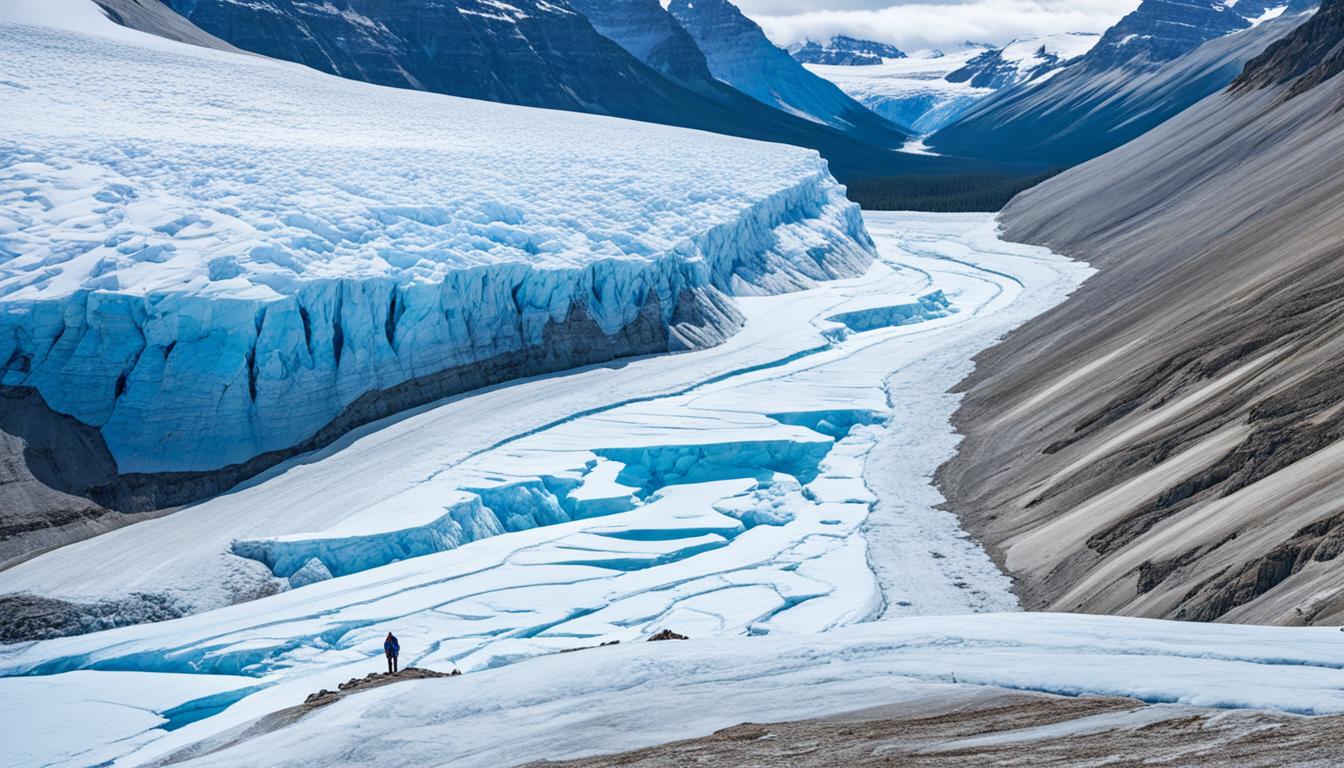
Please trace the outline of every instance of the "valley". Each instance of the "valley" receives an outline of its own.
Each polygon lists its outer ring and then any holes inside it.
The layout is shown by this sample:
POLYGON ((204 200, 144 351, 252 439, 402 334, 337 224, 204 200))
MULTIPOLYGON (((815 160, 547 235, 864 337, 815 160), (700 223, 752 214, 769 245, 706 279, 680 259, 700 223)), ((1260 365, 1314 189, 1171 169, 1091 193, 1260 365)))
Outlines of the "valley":
POLYGON ((1080 13, 1045 3, 990 9, 990 2, 780 10, 768 0, 8 0, 0 5, 0 619, 0 752, 15 767, 781 765, 1334 767, 1344 760, 1333 731, 1344 717, 1344 335, 1344 127, 1344 0, 1121 0, 1080 13))

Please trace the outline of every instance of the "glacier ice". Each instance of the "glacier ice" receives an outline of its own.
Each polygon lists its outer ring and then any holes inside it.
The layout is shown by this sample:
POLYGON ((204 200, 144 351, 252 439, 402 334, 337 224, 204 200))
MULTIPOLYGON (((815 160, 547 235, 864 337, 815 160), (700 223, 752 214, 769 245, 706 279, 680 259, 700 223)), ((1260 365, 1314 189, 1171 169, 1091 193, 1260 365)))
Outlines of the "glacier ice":
POLYGON ((171 43, 107 24, 97 35, 24 24, 21 2, 0 21, 0 128, 0 307, 0 383, 37 389, 51 408, 99 428, 122 473, 204 472, 330 438, 344 429, 438 397, 507 378, 626 355, 700 347, 720 341, 742 322, 729 296, 787 291, 863 271, 873 254, 861 217, 815 152, 627 121, 493 104, 352 83, 285 63, 171 43))

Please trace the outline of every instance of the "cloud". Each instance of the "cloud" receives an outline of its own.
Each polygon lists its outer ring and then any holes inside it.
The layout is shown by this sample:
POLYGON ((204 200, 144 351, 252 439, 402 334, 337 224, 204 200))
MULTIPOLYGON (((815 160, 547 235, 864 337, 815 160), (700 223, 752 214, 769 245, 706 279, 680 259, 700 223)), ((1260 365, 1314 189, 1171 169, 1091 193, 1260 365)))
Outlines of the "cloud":
POLYGON ((1018 37, 1065 32, 1102 32, 1136 7, 1140 0, 923 0, 892 4, 892 0, 736 0, 741 9, 759 23, 774 42, 782 46, 805 39, 823 40, 840 33, 892 43, 906 50, 956 47, 965 40, 1001 44, 1018 37))

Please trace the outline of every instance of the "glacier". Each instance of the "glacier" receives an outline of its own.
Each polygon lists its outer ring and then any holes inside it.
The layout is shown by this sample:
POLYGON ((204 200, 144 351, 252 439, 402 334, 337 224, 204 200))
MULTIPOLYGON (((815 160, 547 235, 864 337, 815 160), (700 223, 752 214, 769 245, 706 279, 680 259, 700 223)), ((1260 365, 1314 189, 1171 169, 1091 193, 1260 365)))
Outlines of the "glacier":
POLYGON ((977 102, 994 92, 992 88, 974 86, 967 82, 953 82, 947 79, 948 75, 965 67, 967 63, 987 50, 979 47, 967 47, 952 52, 918 51, 898 59, 885 59, 879 64, 860 66, 829 64, 804 64, 809 71, 833 83, 866 107, 917 136, 925 135, 954 120, 977 102))
MULTIPOLYGON (((0 710, 14 711, 37 679, 59 682, 61 701, 82 700, 109 724, 105 732, 81 736, 82 754, 138 765, 193 743, 218 737, 366 670, 387 627, 400 636, 408 665, 462 670, 473 682, 569 650, 618 640, 625 647, 665 627, 699 638, 792 638, 811 644, 875 619, 1014 610, 1009 582, 942 504, 929 476, 957 445, 948 418, 959 398, 947 393, 989 341, 1067 295, 1091 270, 1041 249, 1001 242, 988 215, 865 214, 880 257, 863 275, 784 294, 740 297, 743 329, 721 345, 676 356, 654 356, 523 380, 452 399, 358 430, 322 451, 292 460, 226 495, 47 553, 0 573, 0 591, 122 610, 100 626, 165 618, 135 605, 146 594, 177 610, 178 618, 94 632, 99 616, 80 628, 88 633, 0 647, 0 710), (143 681, 145 696, 117 698, 133 705, 182 674, 210 682, 143 705, 164 722, 102 708, 108 680, 143 681)), ((42 730, 30 753, 59 764, 69 747, 42 730)))
POLYGON ((731 297, 788 291, 863 272, 874 251, 859 214, 815 152, 613 119, 506 106, 354 83, 281 62, 182 45, 114 26, 89 3, 7 4, 0 25, 0 127, 0 308, 0 384, 37 390, 50 408, 98 429, 121 474, 222 473, 219 490, 299 450, 319 448, 350 428, 432 400, 502 380, 630 355, 691 349, 719 343, 743 322, 731 297), (46 25, 59 12, 78 20, 59 29, 46 25))

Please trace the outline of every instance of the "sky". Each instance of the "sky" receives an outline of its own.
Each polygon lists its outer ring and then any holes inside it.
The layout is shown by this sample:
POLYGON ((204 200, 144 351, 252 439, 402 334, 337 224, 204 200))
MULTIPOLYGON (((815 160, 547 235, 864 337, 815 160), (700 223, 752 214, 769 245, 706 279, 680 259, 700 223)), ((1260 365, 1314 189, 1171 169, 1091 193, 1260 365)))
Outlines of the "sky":
POLYGON ((837 33, 889 42, 909 52, 929 48, 955 48, 965 41, 1003 44, 1016 37, 1063 32, 1101 32, 1139 5, 1137 0, 734 0, 739 7, 760 24, 776 44, 785 45, 805 39, 827 39, 837 33))

